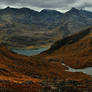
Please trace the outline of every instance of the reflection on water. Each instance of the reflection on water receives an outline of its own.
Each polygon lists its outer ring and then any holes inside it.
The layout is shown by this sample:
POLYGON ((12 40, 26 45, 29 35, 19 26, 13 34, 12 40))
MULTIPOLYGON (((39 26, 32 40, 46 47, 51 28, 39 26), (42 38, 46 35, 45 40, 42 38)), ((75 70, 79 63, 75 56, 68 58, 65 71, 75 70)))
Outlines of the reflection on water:
POLYGON ((11 49, 13 52, 27 56, 37 55, 38 54, 42 52, 47 50, 49 48, 40 48, 38 49, 25 50, 15 49, 11 49))

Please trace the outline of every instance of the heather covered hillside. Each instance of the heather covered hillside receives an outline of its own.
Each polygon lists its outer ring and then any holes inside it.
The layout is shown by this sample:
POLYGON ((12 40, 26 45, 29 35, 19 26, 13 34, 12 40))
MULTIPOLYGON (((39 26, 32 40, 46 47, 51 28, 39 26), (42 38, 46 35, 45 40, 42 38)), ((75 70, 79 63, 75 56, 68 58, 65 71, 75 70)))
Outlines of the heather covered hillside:
POLYGON ((54 58, 59 59, 59 61, 64 63, 74 68, 83 68, 92 66, 92 52, 91 54, 92 47, 92 43, 91 45, 92 39, 92 27, 89 28, 81 32, 71 36, 67 37, 56 42, 51 47, 46 53, 47 53, 47 57, 48 59, 50 58, 54 58))
MULTIPOLYGON (((91 39, 92 34, 91 32, 92 28, 89 28, 79 33, 74 35, 58 41, 54 44, 52 45, 50 49, 38 55, 29 57, 27 56, 19 55, 13 52, 12 52, 2 45, 0 45, 0 76, 1 80, 0 85, 2 85, 1 87, 5 89, 7 91, 5 92, 9 91, 20 92, 18 91, 22 90, 25 92, 27 90, 31 92, 37 92, 37 89, 41 90, 43 89, 45 90, 44 86, 42 86, 47 84, 45 83, 52 83, 53 85, 48 84, 48 86, 50 86, 52 87, 56 85, 59 85, 57 89, 57 90, 61 88, 60 87, 62 88, 59 83, 64 83, 63 86, 65 89, 63 90, 68 90, 65 92, 69 92, 69 90, 67 86, 67 80, 80 81, 82 86, 83 86, 82 82, 86 80, 90 80, 92 79, 90 75, 85 74, 81 72, 73 72, 65 71, 68 69, 67 66, 64 66, 65 63, 67 65, 73 68, 79 68, 92 67, 91 56, 91 39), (62 82, 60 80, 66 80, 62 82), (56 82, 54 81, 58 81, 60 82, 56 82), (79 75, 81 76, 76 76, 79 75), (1 84, 4 83, 3 85, 1 84), (41 85, 39 84, 42 83, 41 85), (8 86, 11 85, 13 86, 8 86), (18 90, 17 88, 18 85, 18 90), (63 62, 64 64, 62 64, 63 62), (46 82, 43 82, 44 81, 46 82)), ((70 82, 69 83, 68 85, 72 85, 72 90, 75 90, 74 84, 70 82)), ((77 90, 79 90, 76 85, 77 90)), ((4 89, 0 89, 1 91, 4 89)), ((88 84, 90 83, 88 82, 87 82, 88 84)), ((89 89, 91 89, 90 87, 89 89)), ((50 90, 52 90, 51 88, 50 90)), ((41 92, 40 90, 39 92, 41 92)), ((86 83, 85 84, 86 86, 86 83)), ((82 91, 82 88, 81 89, 82 91)))
MULTIPOLYGON (((13 90, 15 92, 19 92, 20 90, 24 90, 24 92, 26 92, 26 90, 30 90, 30 92, 37 92, 37 88, 40 90, 44 89, 43 90, 45 91, 38 91, 39 92, 45 92, 46 89, 47 90, 53 90, 53 88, 48 89, 50 88, 48 87, 56 87, 57 92, 59 92, 58 90, 66 90, 66 92, 72 92, 68 90, 87 90, 87 89, 91 90, 91 84, 90 84, 92 79, 91 75, 87 75, 86 73, 80 72, 73 72, 67 71, 69 66, 72 68, 81 68, 81 69, 85 68, 92 67, 92 63, 91 58, 92 60, 91 51, 92 47, 91 49, 92 28, 91 27, 87 29, 82 31, 82 32, 76 34, 63 39, 58 41, 54 44, 52 45, 50 49, 38 55, 32 56, 27 56, 19 55, 13 52, 12 52, 3 45, 5 44, 1 44, 0 47, 0 76, 1 80, 0 84, 3 89, 4 86, 4 89, 9 91, 10 89, 10 92, 13 90), (81 88, 79 88, 79 86, 80 84, 81 88), (17 85, 19 89, 15 89, 17 88, 17 85), (77 83, 76 85, 73 83, 77 83), (63 86, 60 85, 62 84, 63 86), (11 86, 8 85, 13 85, 11 86), (88 86, 85 85, 90 85, 88 86), (77 76, 78 75, 80 76, 77 76)), ((80 91, 79 91, 77 92, 82 92, 80 91)), ((2 90, 1 88, 0 90, 2 90)), ((65 91, 61 91, 63 92, 65 91)))

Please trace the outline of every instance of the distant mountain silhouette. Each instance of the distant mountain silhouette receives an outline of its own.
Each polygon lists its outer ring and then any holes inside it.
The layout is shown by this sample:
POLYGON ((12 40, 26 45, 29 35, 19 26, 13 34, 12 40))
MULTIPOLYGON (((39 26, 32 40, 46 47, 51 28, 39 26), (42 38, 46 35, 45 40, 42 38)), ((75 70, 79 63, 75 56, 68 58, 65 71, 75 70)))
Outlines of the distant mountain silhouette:
POLYGON ((33 10, 32 10, 28 8, 14 8, 8 7, 4 9, 0 9, 0 34, 2 34, 2 36, 0 38, 1 41, 11 47, 11 46, 14 47, 19 47, 23 48, 27 46, 40 44, 44 44, 48 43, 46 44, 52 43, 53 39, 52 41, 53 32, 52 34, 51 31, 48 31, 54 29, 55 27, 59 25, 61 20, 59 19, 61 19, 63 15, 64 14, 54 10, 43 10, 40 12, 33 10))
POLYGON ((61 38, 68 37, 66 36, 71 35, 77 32, 79 32, 84 29, 92 25, 92 12, 87 11, 83 10, 79 10, 75 8, 73 8, 67 12, 65 13, 61 13, 55 10, 53 10, 43 9, 43 10, 39 12, 34 10, 32 10, 28 8, 14 8, 8 7, 4 9, 0 9, 0 34, 2 34, 2 36, 0 38, 1 42, 5 43, 8 45, 6 46, 12 47, 25 48, 27 46, 32 46, 49 45, 56 41, 57 40, 61 38))

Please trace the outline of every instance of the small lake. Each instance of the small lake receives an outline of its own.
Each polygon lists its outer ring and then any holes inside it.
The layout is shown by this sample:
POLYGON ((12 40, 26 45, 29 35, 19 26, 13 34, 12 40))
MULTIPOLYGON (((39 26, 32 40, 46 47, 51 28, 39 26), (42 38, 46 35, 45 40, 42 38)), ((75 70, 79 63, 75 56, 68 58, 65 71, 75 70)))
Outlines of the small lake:
POLYGON ((11 49, 12 51, 18 54, 24 55, 27 56, 31 56, 39 54, 42 52, 47 50, 49 48, 41 48, 37 49, 33 49, 25 50, 15 49, 11 49))
POLYGON ((92 76, 92 67, 90 67, 82 69, 74 69, 62 63, 62 65, 66 66, 66 67, 69 69, 65 71, 74 72, 81 72, 92 76))

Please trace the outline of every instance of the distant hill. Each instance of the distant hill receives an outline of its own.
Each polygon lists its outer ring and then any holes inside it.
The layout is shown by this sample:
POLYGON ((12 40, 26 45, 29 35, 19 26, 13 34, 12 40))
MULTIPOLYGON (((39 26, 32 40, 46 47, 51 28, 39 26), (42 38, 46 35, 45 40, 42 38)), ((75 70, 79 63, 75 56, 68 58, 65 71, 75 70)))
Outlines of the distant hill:
POLYGON ((79 32, 84 29, 92 25, 92 12, 87 11, 83 10, 79 10, 75 8, 73 8, 67 12, 65 13, 61 13, 55 10, 53 10, 43 9, 43 10, 39 12, 34 10, 32 10, 28 8, 14 8, 8 7, 4 9, 0 9, 0 34, 1 34, 0 38, 0 42, 5 43, 7 47, 22 48, 32 48, 29 46, 37 47, 44 46, 42 47, 49 46, 55 41, 73 34, 77 32, 79 32))

